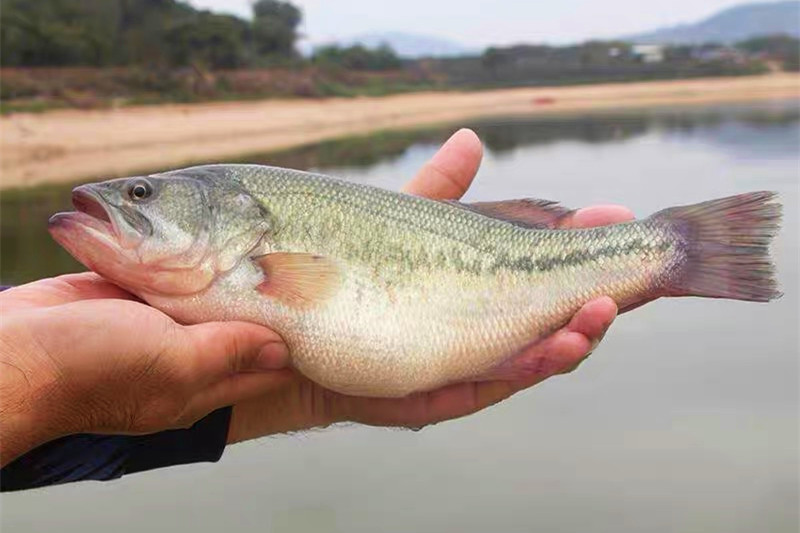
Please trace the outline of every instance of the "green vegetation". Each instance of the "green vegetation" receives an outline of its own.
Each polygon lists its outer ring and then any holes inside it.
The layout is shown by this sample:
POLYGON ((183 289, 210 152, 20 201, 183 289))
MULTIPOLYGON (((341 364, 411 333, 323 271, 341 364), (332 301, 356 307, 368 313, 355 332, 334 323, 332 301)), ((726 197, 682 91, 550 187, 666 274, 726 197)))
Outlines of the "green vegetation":
POLYGON ((13 111, 42 111, 58 107, 97 108, 137 104, 152 104, 162 102, 192 102, 212 100, 234 100, 273 97, 289 98, 294 97, 315 98, 335 96, 382 95, 424 89, 440 88, 421 72, 410 70, 379 72, 324 68, 313 66, 274 66, 267 68, 209 70, 187 67, 170 69, 166 68, 124 67, 100 68, 77 67, 57 68, 4 68, 0 76, 0 109, 5 113, 13 111))
POLYGON ((728 56, 698 57, 693 47, 662 47, 656 55, 649 57, 636 46, 620 41, 590 41, 582 44, 558 47, 542 45, 524 45, 502 48, 489 48, 479 57, 467 57, 432 61, 431 68, 445 75, 451 84, 473 86, 561 85, 601 82, 685 78, 708 76, 754 74, 767 71, 763 62, 746 57, 741 54, 728 56))
POLYGON ((766 59, 770 59, 781 63, 784 70, 791 71, 800 71, 800 41, 796 38, 786 35, 774 35, 770 36, 760 37, 750 39, 739 43, 737 47, 752 54, 756 54, 766 59))
POLYGON ((332 66, 356 70, 378 71, 402 68, 402 62, 395 52, 388 46, 384 45, 372 50, 360 45, 356 45, 348 47, 341 47, 333 45, 316 49, 312 57, 312 63, 327 66, 332 66))
POLYGON ((252 40, 256 56, 261 57, 273 57, 294 58, 296 54, 295 46, 298 35, 296 30, 302 19, 302 14, 300 10, 290 3, 272 0, 257 0, 253 5, 252 40))
POLYGON ((426 89, 455 90, 511 86, 555 85, 752 74, 778 68, 800 71, 800 42, 789 36, 771 36, 748 40, 734 47, 711 43, 697 46, 668 46, 649 51, 623 41, 594 41, 568 46, 526 45, 488 49, 480 56, 431 59, 401 59, 390 47, 328 46, 317 49, 310 58, 302 58, 295 49, 303 13, 289 1, 257 0, 252 3, 252 17, 247 19, 200 10, 178 0, 0 0, 0 67, 0 111, 37 111, 60 107, 90 108, 140 103, 183 102, 280 97, 309 97, 377 95, 426 89))
POLYGON ((96 66, 100 67, 130 65, 157 67, 179 67, 197 64, 209 68, 233 68, 254 65, 271 58, 284 59, 295 55, 294 46, 302 13, 291 4, 275 0, 258 0, 253 5, 253 21, 195 9, 185 3, 173 0, 1 0, 0 39, 3 66, 96 66))

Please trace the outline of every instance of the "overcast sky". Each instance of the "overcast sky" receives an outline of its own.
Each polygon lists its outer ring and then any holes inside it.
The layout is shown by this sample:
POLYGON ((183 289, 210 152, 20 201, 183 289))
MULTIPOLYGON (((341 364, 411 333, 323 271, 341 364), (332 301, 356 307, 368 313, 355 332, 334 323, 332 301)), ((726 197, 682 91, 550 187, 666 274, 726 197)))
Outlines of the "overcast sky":
MULTIPOLYGON (((308 36, 310 42, 316 43, 373 32, 396 31, 419 33, 443 37, 471 46, 525 42, 564 43, 629 34, 662 26, 695 21, 726 7, 738 4, 744 0, 444 0, 292 0, 304 13, 303 33, 308 36)), ((195 6, 246 16, 250 14, 250 0, 189 0, 195 6)))

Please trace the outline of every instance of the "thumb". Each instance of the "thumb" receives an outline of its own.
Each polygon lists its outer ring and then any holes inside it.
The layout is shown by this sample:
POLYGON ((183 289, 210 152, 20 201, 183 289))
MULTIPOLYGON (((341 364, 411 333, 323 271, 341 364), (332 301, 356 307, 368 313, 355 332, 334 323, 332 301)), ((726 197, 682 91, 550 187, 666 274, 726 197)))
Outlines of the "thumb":
POLYGON ((243 322, 211 322, 186 327, 192 357, 199 382, 211 383, 232 375, 247 372, 261 372, 285 368, 289 362, 288 348, 278 334, 267 328, 255 324, 243 322))
POLYGON ((417 174, 403 189, 407 193, 437 199, 458 199, 466 192, 473 180, 481 163, 483 152, 482 142, 472 130, 464 128, 457 131, 422 168, 417 174))

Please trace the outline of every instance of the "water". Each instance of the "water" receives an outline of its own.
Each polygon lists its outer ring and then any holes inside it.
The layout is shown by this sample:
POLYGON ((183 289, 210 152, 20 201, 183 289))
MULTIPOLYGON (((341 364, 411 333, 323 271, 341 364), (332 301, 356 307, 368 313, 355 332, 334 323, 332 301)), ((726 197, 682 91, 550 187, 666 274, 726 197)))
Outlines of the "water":
MULTIPOLYGON (((757 189, 779 190, 785 209, 784 228, 774 248, 785 297, 768 305, 697 299, 659 301, 620 318, 600 348, 575 374, 552 379, 482 413, 415 432, 351 426, 265 439, 230 447, 218 465, 195 465, 132 476, 113 483, 89 483, 3 496, 2 525, 12 532, 184 530, 217 532, 235 526, 237 531, 528 531, 798 531, 798 189, 800 181, 800 112, 796 104, 777 103, 752 107, 729 107, 532 120, 502 119, 474 125, 489 147, 479 178, 466 198, 474 200, 532 196, 560 200, 571 207, 604 202, 624 203, 641 216, 662 208, 757 189)), ((315 169, 390 188, 399 187, 434 151, 452 128, 350 139, 280 154, 236 159, 315 169)), ((43 225, 49 213, 68 207, 68 186, 2 194, 2 282, 16 283, 80 268, 48 238, 43 225)))

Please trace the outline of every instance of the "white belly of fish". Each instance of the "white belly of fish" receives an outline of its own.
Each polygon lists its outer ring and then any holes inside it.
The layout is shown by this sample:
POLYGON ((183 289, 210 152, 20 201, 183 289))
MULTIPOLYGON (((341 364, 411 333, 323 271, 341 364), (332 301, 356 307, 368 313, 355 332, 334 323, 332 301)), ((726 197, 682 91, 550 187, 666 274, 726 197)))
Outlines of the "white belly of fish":
POLYGON ((244 262, 202 293, 178 299, 146 298, 152 304, 185 324, 221 320, 242 320, 266 325, 279 333, 289 346, 292 364, 306 376, 325 387, 340 393, 362 396, 399 397, 479 376, 517 352, 539 335, 541 311, 534 302, 547 302, 542 290, 513 278, 495 279, 467 275, 437 274, 416 277, 415 282, 393 287, 379 286, 368 272, 348 271, 336 293, 324 302, 300 310, 266 298, 255 289, 264 274, 244 262))
POLYGON ((401 286, 379 287, 367 273, 350 273, 340 290, 327 302, 307 310, 281 313, 271 321, 290 346, 293 364, 308 377, 330 389, 347 394, 365 396, 398 397, 478 376, 517 352, 539 334, 534 323, 536 292, 532 286, 519 287, 507 280, 432 274, 401 286))

